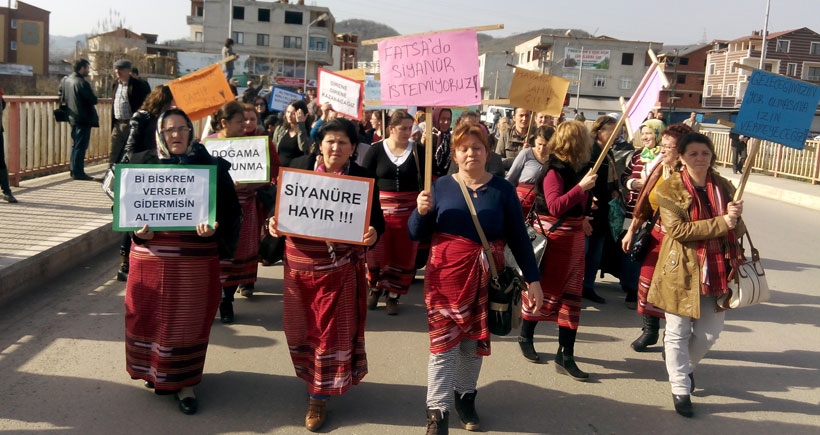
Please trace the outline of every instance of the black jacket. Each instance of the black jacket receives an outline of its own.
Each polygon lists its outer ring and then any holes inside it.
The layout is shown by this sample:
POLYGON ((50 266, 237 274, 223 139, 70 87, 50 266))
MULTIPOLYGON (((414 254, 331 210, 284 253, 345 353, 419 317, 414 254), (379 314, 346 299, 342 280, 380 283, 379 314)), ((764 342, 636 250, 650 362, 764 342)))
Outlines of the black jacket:
POLYGON ((99 127, 99 119, 95 106, 98 100, 89 83, 78 73, 74 72, 62 80, 58 93, 60 99, 64 101, 68 108, 69 123, 73 126, 88 127, 99 127))
MULTIPOLYGON (((131 77, 128 82, 126 91, 131 112, 132 115, 138 111, 151 91, 150 86, 148 83, 142 80, 131 77)), ((115 80, 112 86, 112 105, 119 85, 119 81, 115 80)), ((115 118, 114 111, 112 106, 111 115, 111 124, 113 129, 115 118)))

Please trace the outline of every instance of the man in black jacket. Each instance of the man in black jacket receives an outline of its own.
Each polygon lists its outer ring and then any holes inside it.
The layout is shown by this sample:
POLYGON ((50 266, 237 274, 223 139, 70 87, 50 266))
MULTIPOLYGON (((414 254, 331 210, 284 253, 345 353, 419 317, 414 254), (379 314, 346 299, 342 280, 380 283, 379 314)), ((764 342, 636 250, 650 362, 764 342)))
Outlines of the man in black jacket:
POLYGON ((71 127, 72 145, 70 165, 70 174, 76 180, 94 180, 84 172, 85 153, 89 145, 91 129, 93 127, 99 127, 99 119, 95 106, 98 100, 90 85, 84 78, 88 76, 90 62, 85 59, 78 59, 74 64, 74 73, 64 78, 59 89, 59 98, 67 104, 69 121, 71 127))
POLYGON ((132 64, 127 60, 118 60, 114 65, 116 79, 112 86, 113 105, 112 110, 112 116, 111 149, 109 159, 109 163, 113 165, 119 162, 130 132, 130 120, 132 115, 137 112, 150 92, 150 87, 145 81, 131 77, 132 64))

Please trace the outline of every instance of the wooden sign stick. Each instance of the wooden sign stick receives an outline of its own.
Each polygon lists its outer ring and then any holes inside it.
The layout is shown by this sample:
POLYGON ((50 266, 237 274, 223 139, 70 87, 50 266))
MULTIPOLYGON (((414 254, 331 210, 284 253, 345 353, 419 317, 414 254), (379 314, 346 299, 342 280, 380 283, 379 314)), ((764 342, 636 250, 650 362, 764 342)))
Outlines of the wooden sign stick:
POLYGON ((747 182, 754 164, 754 160, 759 149, 760 145, 760 140, 756 138, 752 139, 751 149, 748 153, 739 184, 734 197, 734 201, 737 201, 741 199, 747 182))
POLYGON ((433 157, 435 153, 435 148, 432 137, 432 131, 434 127, 433 118, 433 111, 432 107, 427 107, 425 111, 425 120, 426 124, 425 133, 425 139, 424 143, 427 144, 425 151, 424 174, 424 190, 431 191, 432 181, 432 177, 433 157))
MULTIPOLYGON (((632 127, 630 122, 627 117, 625 123, 627 129, 628 139, 630 143, 633 141, 633 137, 632 127)), ((625 99, 621 96, 619 99, 622 111, 622 118, 627 116, 627 111, 625 103, 625 99)), ((615 132, 618 133, 620 132, 615 132)))

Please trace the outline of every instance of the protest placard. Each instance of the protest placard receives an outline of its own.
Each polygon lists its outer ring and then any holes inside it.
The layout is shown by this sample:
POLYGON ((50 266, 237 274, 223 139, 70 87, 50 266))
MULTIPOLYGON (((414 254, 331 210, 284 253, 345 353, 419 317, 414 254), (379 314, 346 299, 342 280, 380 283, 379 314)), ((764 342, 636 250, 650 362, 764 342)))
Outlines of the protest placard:
POLYGON ((323 68, 319 68, 318 73, 318 79, 317 98, 319 104, 330 103, 335 111, 347 117, 358 120, 361 116, 363 101, 363 83, 341 76, 323 68))
POLYGON ((280 169, 276 208, 277 231, 281 234, 310 239, 356 244, 362 244, 364 234, 369 227, 371 198, 374 190, 374 179, 338 175, 286 168, 280 169))
POLYGON ((627 106, 626 119, 627 125, 631 128, 630 135, 636 134, 644 120, 647 113, 653 109, 658 104, 660 91, 666 86, 663 79, 664 73, 660 67, 653 63, 642 81, 642 87, 636 91, 630 99, 627 106))
POLYGON ((767 140, 793 148, 803 149, 820 99, 820 86, 755 69, 751 75, 732 132, 758 139, 767 140))
POLYGON ((151 230, 160 231, 195 230, 198 224, 207 223, 213 227, 216 213, 216 167, 201 165, 157 165, 117 164, 116 169, 113 230, 118 231, 135 231, 147 224, 151 230))
POLYGON ((545 112, 552 116, 558 117, 562 113, 564 97, 566 96, 570 81, 564 78, 539 73, 516 67, 509 92, 510 104, 516 107, 521 107, 538 112, 545 112))
POLYGON ((277 112, 284 112, 289 104, 294 100, 303 100, 304 96, 300 93, 291 91, 280 87, 274 87, 270 95, 269 110, 277 112))
POLYGON ((352 69, 336 71, 335 73, 339 75, 350 79, 355 81, 364 82, 366 74, 363 68, 357 69, 352 69))
POLYGON ((481 104, 481 94, 478 76, 478 55, 476 31, 471 29, 381 40, 378 45, 381 75, 381 100, 383 105, 392 106, 464 106, 481 104))
POLYGON ((173 95, 177 107, 184 111, 193 122, 211 114, 223 104, 235 99, 219 64, 214 64, 169 82, 168 85, 173 95))
POLYGON ((265 136, 254 136, 252 137, 213 138, 205 139, 203 143, 210 154, 215 157, 221 157, 231 163, 230 173, 233 180, 239 183, 270 183, 270 169, 269 138, 265 136))

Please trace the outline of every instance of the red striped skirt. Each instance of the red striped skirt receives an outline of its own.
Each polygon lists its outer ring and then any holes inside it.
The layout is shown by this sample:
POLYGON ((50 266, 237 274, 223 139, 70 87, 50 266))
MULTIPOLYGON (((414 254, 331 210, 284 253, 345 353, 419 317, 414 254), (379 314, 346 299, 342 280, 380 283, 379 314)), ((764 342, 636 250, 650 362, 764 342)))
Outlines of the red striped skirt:
POLYGON ((256 200, 255 192, 237 192, 242 213, 242 221, 236 249, 232 259, 223 259, 220 263, 220 277, 223 287, 233 286, 243 284, 255 283, 257 278, 259 247, 262 229, 258 219, 256 200))
MULTIPOLYGON (((580 315, 584 265, 584 252, 585 238, 582 226, 583 218, 566 218, 563 224, 548 236, 548 243, 542 264, 540 284, 544 295, 544 303, 540 311, 534 312, 528 309, 530 303, 526 297, 526 292, 522 292, 525 301, 522 305, 522 318, 531 321, 556 321, 558 325, 572 329, 578 329, 580 315)), ((543 229, 548 231, 557 220, 550 216, 539 215, 543 229)), ((536 224, 535 227, 539 232, 542 228, 536 224)))
POLYGON ((380 191, 380 200, 385 220, 385 230, 376 245, 367 251, 367 279, 369 287, 398 294, 406 294, 412 282, 415 272, 415 263, 418 244, 410 239, 408 229, 408 220, 416 206, 417 192, 390 192, 380 191))
POLYGON ((534 184, 523 183, 519 183, 516 187, 516 192, 522 206, 522 211, 525 219, 531 210, 535 200, 536 196, 534 188, 534 184))
MULTIPOLYGON (((485 356, 490 355, 490 335, 487 322, 488 306, 488 285, 491 274, 482 257, 482 246, 466 238, 442 233, 435 233, 432 239, 430 254, 426 268, 424 284, 430 345, 430 352, 434 354, 445 352, 459 344, 462 339, 478 340, 477 355, 485 356)), ((504 264, 503 251, 504 245, 502 241, 493 241, 491 245, 496 266, 500 271, 504 264)))
POLYGON ((201 381, 212 322, 221 299, 217 243, 203 243, 201 238, 192 232, 156 232, 154 238, 143 245, 132 244, 130 255, 130 268, 125 297, 126 355, 126 369, 132 378, 153 382, 157 390, 176 390, 197 384, 201 381))
POLYGON ((325 243, 303 239, 286 237, 284 269, 283 326, 296 376, 306 381, 309 393, 315 395, 341 395, 353 385, 358 384, 368 371, 365 344, 366 298, 365 269, 362 247, 340 244, 336 244, 336 261, 331 263, 325 243))
POLYGON ((652 279, 659 256, 660 247, 665 233, 661 232, 656 225, 652 232, 649 240, 648 251, 641 267, 638 288, 638 301, 637 310, 640 314, 649 315, 660 318, 665 318, 665 311, 657 307, 653 304, 647 301, 648 294, 652 279))

